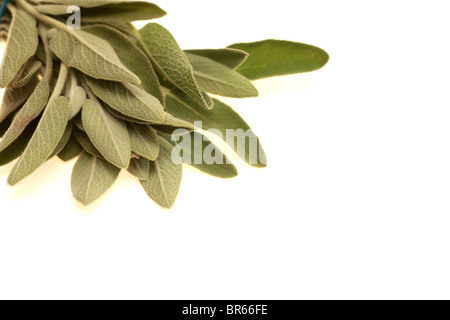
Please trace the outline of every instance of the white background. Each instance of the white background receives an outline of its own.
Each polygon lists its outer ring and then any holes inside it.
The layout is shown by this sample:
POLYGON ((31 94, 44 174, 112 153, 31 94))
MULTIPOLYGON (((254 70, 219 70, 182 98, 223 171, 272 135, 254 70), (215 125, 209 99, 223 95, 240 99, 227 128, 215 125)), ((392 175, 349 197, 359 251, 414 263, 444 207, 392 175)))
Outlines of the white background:
POLYGON ((179 199, 172 211, 163 211, 151 202, 133 179, 125 174, 108 194, 86 210, 72 200, 70 190, 71 164, 52 161, 14 189, 5 186, 9 167, 0 168, 0 298, 169 299, 375 299, 450 298, 450 99, 449 95, 450 61, 448 1, 364 1, 304 0, 252 1, 168 0, 158 3, 170 13, 161 23, 172 31, 183 48, 223 47, 234 42, 279 38, 309 43, 325 48, 332 55, 329 65, 319 72, 255 82, 261 93, 261 98, 235 101, 226 100, 238 110, 261 137, 270 162, 268 169, 260 170, 239 165, 240 175, 236 180, 221 181, 186 170, 179 199))

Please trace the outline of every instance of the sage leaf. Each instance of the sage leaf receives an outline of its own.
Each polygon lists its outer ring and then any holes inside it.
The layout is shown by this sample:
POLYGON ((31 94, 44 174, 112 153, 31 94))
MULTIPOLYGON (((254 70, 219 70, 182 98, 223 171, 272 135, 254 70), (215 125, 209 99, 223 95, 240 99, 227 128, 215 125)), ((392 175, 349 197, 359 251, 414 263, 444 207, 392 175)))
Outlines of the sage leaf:
POLYGON ((68 31, 60 30, 57 35, 50 42, 50 47, 57 57, 62 60, 67 67, 72 67, 94 78, 122 82, 130 82, 136 84, 142 83, 138 77, 124 66, 111 46, 107 41, 81 30, 72 30, 68 31))
POLYGON ((144 2, 136 2, 132 1, 130 2, 106 5, 99 7, 84 9, 82 12, 82 19, 84 23, 107 22, 129 22, 141 20, 151 20, 165 16, 167 13, 158 6, 152 3, 144 2))
POLYGON ((158 125, 152 124, 152 127, 159 131, 167 134, 171 134, 177 129, 184 129, 188 131, 194 131, 195 129, 194 125, 188 122, 178 118, 166 113, 165 120, 164 124, 160 125, 158 125))
POLYGON ((51 15, 67 15, 69 6, 68 5, 48 4, 40 4, 42 5, 37 5, 36 8, 40 13, 51 15))
POLYGON ((156 68, 162 75, 188 95, 195 101, 206 108, 213 108, 212 102, 207 96, 202 93, 195 80, 192 68, 186 56, 170 33, 163 27, 155 23, 150 23, 139 31, 140 39, 156 68))
POLYGON ((86 206, 90 204, 96 200, 108 190, 115 182, 120 172, 120 169, 104 160, 95 157, 84 151, 79 157, 73 169, 71 181, 72 194, 76 200, 86 206))
POLYGON ((229 145, 233 147, 239 157, 246 161, 249 164, 256 167, 267 167, 267 159, 264 151, 258 138, 245 121, 230 107, 221 101, 214 99, 215 107, 211 110, 206 110, 180 91, 171 91, 166 98, 166 107, 170 113, 179 118, 181 118, 193 124, 197 121, 202 121, 202 129, 207 130, 212 129, 220 131, 222 137, 229 145), (238 133, 240 131, 246 134, 245 143, 245 147, 240 147, 238 143, 235 143, 235 139, 227 139, 227 130, 238 133), (250 151, 256 149, 254 153, 250 151))
POLYGON ((128 125, 132 152, 140 156, 148 159, 153 161, 156 160, 159 154, 160 147, 157 132, 151 127, 147 125, 131 124, 128 125))
POLYGON ((5 134, 0 142, 0 151, 4 150, 12 144, 22 133, 29 124, 35 119, 39 116, 46 106, 49 98, 50 90, 49 86, 46 80, 42 79, 39 83, 32 95, 26 103, 15 116, 9 128, 5 134))
POLYGON ((48 159, 50 159, 54 157, 58 154, 64 149, 68 142, 71 136, 73 126, 71 122, 70 121, 67 125, 66 130, 65 130, 63 135, 52 153, 49 157, 48 159))
POLYGON ((314 71, 319 69, 326 65, 329 60, 329 55, 323 50, 317 47, 305 44, 287 41, 275 40, 266 40, 261 42, 249 43, 240 43, 231 45, 230 48, 242 50, 250 54, 248 59, 236 70, 250 80, 255 80, 269 77, 308 72, 314 71))
POLYGON ((179 148, 183 153, 182 158, 185 163, 209 175, 220 178, 226 179, 235 178, 238 174, 237 169, 225 155, 221 152, 220 148, 215 145, 206 137, 200 133, 196 132, 192 132, 188 135, 183 135, 179 138, 181 140, 177 146, 179 147, 183 145, 183 140, 187 138, 190 146, 190 148, 179 148), (219 161, 212 163, 208 163, 204 158, 205 155, 212 157, 219 161), (195 151, 196 143, 200 146, 200 153, 195 151), (188 162, 184 160, 188 158, 188 162))
POLYGON ((1 122, 14 112, 28 100, 34 91, 36 87, 38 82, 37 78, 33 78, 33 79, 30 83, 23 87, 14 89, 7 88, 5 89, 2 104, 0 111, 0 122, 1 122))
POLYGON ((22 67, 36 52, 39 40, 38 39, 38 34, 36 26, 36 20, 23 10, 19 9, 14 9, 12 12, 13 18, 2 63, 0 69, 0 87, 3 88, 9 84, 22 67))
POLYGON ((149 176, 146 181, 141 181, 142 186, 150 198, 154 200, 160 206, 168 209, 172 207, 177 197, 181 185, 182 175, 182 165, 175 164, 172 160, 172 152, 173 146, 163 138, 159 138, 161 147, 159 156, 157 160, 150 163, 149 176))
POLYGON ((140 87, 156 98, 163 104, 164 100, 160 84, 157 76, 150 60, 146 54, 131 40, 135 36, 125 35, 119 31, 109 26, 97 25, 85 27, 83 30, 87 32, 91 33, 108 41, 116 52, 121 61, 126 67, 140 78, 141 82, 140 87))
POLYGON ((200 88, 210 93, 222 96, 237 98, 245 98, 258 96, 258 91, 249 80, 237 72, 219 63, 208 58, 189 53, 186 54, 194 70, 195 77, 200 88))
POLYGON ((185 50, 185 53, 196 54, 194 55, 205 57, 222 64, 232 69, 235 69, 242 65, 248 57, 248 53, 241 50, 228 48, 218 49, 189 50, 185 50))
POLYGON ((36 60, 32 60, 27 63, 11 82, 8 86, 13 89, 22 87, 26 85, 31 82, 33 78, 41 67, 42 65, 41 61, 36 60))
POLYGON ((85 91, 82 87, 78 86, 74 88, 76 89, 71 90, 68 97, 67 97, 69 101, 69 120, 73 119, 80 111, 83 105, 86 100, 86 93, 85 91))
POLYGON ((37 121, 35 121, 27 127, 20 137, 15 140, 11 145, 4 150, 0 152, 0 167, 8 164, 20 157, 26 148, 36 128, 37 121))
POLYGON ((8 183, 13 186, 35 171, 40 166, 45 162, 52 153, 63 135, 67 125, 68 117, 68 100, 64 97, 58 97, 50 101, 41 118, 34 134, 22 155, 12 170, 8 178, 8 183))
POLYGON ((82 120, 87 134, 94 145, 106 160, 120 168, 128 169, 131 155, 131 143, 126 124, 123 121, 116 118, 104 109, 98 101, 87 100, 83 106, 82 111, 82 120))
POLYGON ((140 180, 147 180, 149 176, 150 162, 151 161, 143 157, 142 157, 138 159, 135 159, 137 158, 131 159, 130 165, 127 171, 140 180))
POLYGON ((67 162, 75 158, 80 155, 83 151, 84 150, 82 146, 80 145, 75 136, 73 131, 72 129, 72 133, 66 145, 58 154, 58 156, 62 161, 67 162))
POLYGON ((164 119, 164 109, 159 100, 133 84, 127 83, 122 83, 86 78, 87 82, 94 93, 98 97, 112 108, 125 115, 139 120, 151 122, 163 123, 164 119))
POLYGON ((97 157, 99 158, 103 158, 102 154, 98 151, 88 136, 88 135, 77 127, 73 129, 73 131, 77 140, 84 150, 92 155, 97 157))

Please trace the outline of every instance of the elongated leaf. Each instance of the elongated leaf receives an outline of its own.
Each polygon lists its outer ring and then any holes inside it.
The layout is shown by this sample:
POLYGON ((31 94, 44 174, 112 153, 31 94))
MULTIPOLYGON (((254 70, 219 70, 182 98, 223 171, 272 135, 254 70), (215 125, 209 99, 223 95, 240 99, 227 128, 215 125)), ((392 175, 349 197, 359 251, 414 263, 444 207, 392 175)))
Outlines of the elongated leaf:
POLYGON ((140 180, 147 180, 149 176, 150 162, 151 161, 143 157, 142 157, 138 159, 132 159, 130 163, 130 167, 128 169, 129 172, 134 176, 140 180))
POLYGON ((92 155, 97 157, 100 158, 104 158, 101 154, 96 148, 88 136, 88 135, 77 127, 73 129, 73 131, 77 140, 84 150, 92 155))
POLYGON ((90 8, 103 6, 113 4, 132 3, 136 2, 140 2, 141 1, 129 0, 42 0, 39 2, 46 4, 51 4, 70 5, 74 5, 85 8, 90 8))
POLYGON ((248 53, 241 50, 228 48, 222 49, 211 49, 189 50, 185 50, 185 53, 189 53, 205 57, 222 64, 230 68, 235 69, 242 65, 248 57, 248 53))
POLYGON ((129 22, 141 20, 149 20, 164 17, 167 13, 156 5, 152 3, 142 2, 129 2, 125 3, 113 4, 82 10, 82 19, 84 23, 103 22, 129 22))
POLYGON ((19 9, 13 9, 13 18, 3 59, 0 69, 0 87, 3 88, 8 85, 26 62, 30 58, 35 54, 38 44, 38 34, 36 26, 36 20, 23 10, 19 9))
POLYGON ((15 140, 9 147, 4 150, 0 152, 0 167, 10 163, 22 155, 28 144, 35 130, 37 125, 37 121, 35 121, 27 127, 20 137, 15 140))
POLYGON ((58 144, 62 137, 66 128, 68 119, 68 100, 64 97, 59 97, 55 99, 51 99, 47 106, 36 130, 27 147, 21 157, 12 170, 8 178, 8 183, 11 185, 15 185, 33 172, 46 161, 58 144))
POLYGON ((183 119, 193 124, 197 121, 201 121, 203 130, 208 130, 212 129, 217 130, 221 133, 221 137, 229 144, 230 144, 241 158, 251 165, 257 167, 266 167, 267 161, 265 153, 258 138, 245 121, 229 106, 218 100, 214 99, 215 105, 214 109, 210 110, 206 110, 197 104, 179 90, 168 94, 166 98, 166 106, 169 112, 175 116, 183 119), (238 144, 232 137, 232 132, 239 135, 244 139, 239 139, 238 144), (230 139, 227 139, 227 135, 230 135, 230 139))
POLYGON ((96 147, 106 160, 120 168, 128 169, 131 155, 131 144, 126 124, 122 121, 116 118, 106 111, 99 102, 91 100, 87 100, 82 109, 82 121, 87 134, 94 145, 96 147))
POLYGON ((158 136, 156 130, 147 125, 129 124, 128 126, 130 135, 132 152, 140 156, 148 159, 154 161, 158 156, 160 148, 159 143, 158 136))
POLYGON ((29 124, 41 114, 47 104, 50 92, 49 86, 46 80, 42 79, 38 85, 30 98, 24 106, 20 110, 14 118, 8 130, 5 134, 3 138, 0 142, 0 151, 4 150, 14 142, 22 133, 29 124))
POLYGON ((84 149, 83 148, 79 143, 76 138, 72 130, 72 133, 65 147, 59 152, 58 156, 62 161, 66 162, 71 160, 79 156, 84 149))
POLYGON ((65 15, 69 13, 67 12, 69 7, 68 5, 48 4, 43 4, 41 5, 37 5, 36 8, 39 12, 44 14, 51 15, 65 15))
POLYGON ((140 38, 146 50, 156 67, 165 77, 193 99, 194 101, 207 108, 212 108, 212 101, 205 95, 202 92, 195 81, 192 68, 185 54, 180 48, 170 32, 158 24, 150 23, 139 31, 140 38))
POLYGON ((133 84, 127 83, 120 83, 89 78, 87 78, 88 85, 96 95, 110 107, 127 116, 144 121, 152 122, 163 123, 164 119, 164 109, 159 100, 133 84))
POLYGON ((86 100, 86 93, 84 89, 82 87, 78 86, 73 90, 71 90, 68 97, 67 97, 69 101, 69 120, 74 118, 80 111, 83 105, 86 100))
POLYGON ((241 98, 254 97, 258 96, 258 91, 249 80, 237 72, 219 63, 208 58, 189 53, 186 54, 194 70, 195 77, 201 89, 214 94, 228 97, 241 98))
POLYGON ((160 154, 157 160, 150 163, 149 175, 148 180, 140 182, 149 197, 162 207, 168 209, 172 207, 177 197, 181 185, 182 175, 182 165, 175 164, 172 160, 172 152, 173 146, 163 138, 160 138, 160 143, 161 147, 160 154))
POLYGON ((158 125, 152 124, 152 127, 159 131, 164 133, 171 134, 177 129, 185 129, 188 131, 194 131, 195 127, 190 123, 181 119, 175 117, 169 114, 166 114, 165 119, 165 121, 163 125, 158 125))
POLYGON ((329 55, 322 49, 306 44, 277 40, 266 40, 261 42, 232 44, 229 48, 239 49, 249 53, 249 58, 236 70, 251 80, 255 80, 269 77, 308 72, 314 71, 319 69, 326 65, 329 60, 329 55))
POLYGON ((98 37, 86 32, 79 30, 73 30, 67 31, 61 30, 50 42, 50 47, 55 54, 60 58, 67 67, 72 67, 94 78, 122 82, 130 82, 136 84, 140 84, 140 79, 123 65, 114 50, 108 42, 98 37))
POLYGON ((7 88, 4 93, 2 105, 0 111, 0 122, 1 122, 18 109, 21 105, 27 101, 34 91, 36 87, 38 82, 37 78, 33 78, 33 79, 30 83, 23 87, 15 89, 11 89, 7 88))
POLYGON ((139 77, 142 83, 141 83, 140 87, 156 98, 163 104, 164 100, 162 93, 160 84, 151 62, 147 55, 133 42, 129 39, 134 39, 134 35, 130 36, 126 36, 121 32, 109 26, 99 25, 95 25, 93 26, 89 26, 83 29, 85 31, 91 33, 108 41, 112 46, 123 64, 131 71, 139 77))
POLYGON ((4 134, 6 133, 10 126, 14 117, 14 114, 13 114, 9 116, 4 120, 5 121, 0 122, 0 138, 3 138, 4 134))
POLYGON ((13 89, 22 87, 26 85, 31 82, 38 71, 41 68, 42 64, 40 61, 36 60, 30 60, 22 69, 19 73, 11 82, 8 86, 13 89))
POLYGON ((92 203, 107 191, 115 182, 120 172, 120 169, 104 160, 95 157, 85 152, 79 157, 73 169, 71 182, 72 192, 75 199, 86 206, 92 203))
POLYGON ((177 148, 179 147, 183 162, 207 174, 215 177, 227 179, 237 177, 238 172, 235 166, 231 162, 222 152, 219 147, 215 145, 206 137, 200 133, 196 132, 191 132, 190 134, 177 137, 177 139, 180 139, 177 148))
POLYGON ((71 136, 73 126, 71 122, 70 121, 67 125, 66 130, 65 130, 63 135, 52 153, 49 157, 48 159, 50 159, 54 157, 62 151, 66 146, 71 136))

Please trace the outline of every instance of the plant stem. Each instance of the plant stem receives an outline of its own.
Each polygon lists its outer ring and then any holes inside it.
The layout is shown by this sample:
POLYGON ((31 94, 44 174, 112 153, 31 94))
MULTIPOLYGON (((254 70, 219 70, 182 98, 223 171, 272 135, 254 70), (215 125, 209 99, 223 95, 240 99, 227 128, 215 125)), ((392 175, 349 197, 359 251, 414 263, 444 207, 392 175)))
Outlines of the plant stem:
POLYGON ((32 5, 25 0, 15 0, 16 4, 24 10, 35 18, 44 23, 51 26, 60 29, 64 29, 62 28, 69 30, 65 24, 61 22, 46 15, 39 13, 37 9, 32 5))
POLYGON ((51 98, 50 96, 50 101, 60 96, 63 90, 64 86, 65 85, 68 73, 68 69, 62 62, 61 65, 59 75, 54 89, 51 98))

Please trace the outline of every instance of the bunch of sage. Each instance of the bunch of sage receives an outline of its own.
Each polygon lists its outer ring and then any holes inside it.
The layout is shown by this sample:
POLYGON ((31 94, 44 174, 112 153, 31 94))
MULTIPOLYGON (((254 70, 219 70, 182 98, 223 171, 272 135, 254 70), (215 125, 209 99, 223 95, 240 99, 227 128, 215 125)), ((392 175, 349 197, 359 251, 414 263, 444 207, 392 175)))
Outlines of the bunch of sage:
POLYGON ((49 159, 57 157, 66 162, 77 158, 73 170, 71 183, 73 196, 85 206, 97 199, 111 187, 122 170, 126 170, 138 180, 150 198, 164 208, 170 208, 174 203, 180 187, 183 167, 181 162, 174 161, 173 150, 183 139, 175 139, 170 135, 176 131, 183 132, 194 140, 201 139, 200 151, 213 150, 214 158, 223 160, 211 163, 199 160, 196 151, 183 149, 181 160, 210 175, 222 178, 237 177, 237 169, 212 141, 207 138, 197 124, 201 123, 203 130, 213 129, 225 139, 227 130, 242 130, 247 133, 246 139, 258 141, 256 161, 251 161, 250 148, 233 146, 239 157, 256 167, 266 167, 266 158, 258 139, 244 120, 230 107, 211 95, 238 98, 256 97, 258 92, 250 80, 289 74, 314 71, 324 66, 329 58, 326 52, 314 46, 286 41, 273 40, 235 44, 223 49, 191 50, 182 51, 173 36, 160 24, 150 23, 138 31, 131 22, 138 20, 149 20, 162 17, 167 13, 156 5, 148 2, 125 0, 6 0, 1 3, 4 10, 0 26, 0 36, 7 41, 0 72, 0 87, 5 89, 0 112, 0 166, 5 165, 18 158, 8 177, 8 183, 13 186, 30 175, 49 159), (81 29, 68 28, 68 22, 73 16, 70 10, 74 5, 80 7, 81 29))

